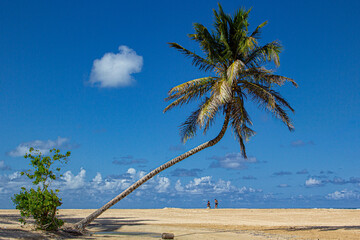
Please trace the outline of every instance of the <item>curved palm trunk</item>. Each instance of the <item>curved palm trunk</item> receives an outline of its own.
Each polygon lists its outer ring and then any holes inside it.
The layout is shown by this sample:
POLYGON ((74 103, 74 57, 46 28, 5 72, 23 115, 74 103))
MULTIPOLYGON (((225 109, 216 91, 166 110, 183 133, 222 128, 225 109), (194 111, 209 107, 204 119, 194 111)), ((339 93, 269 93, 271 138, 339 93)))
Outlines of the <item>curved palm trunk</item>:
POLYGON ((84 231, 86 226, 89 224, 104 212, 118 202, 124 198, 136 189, 153 177, 164 170, 183 160, 196 153, 204 149, 212 146, 219 142, 224 135, 226 131, 229 121, 229 114, 227 111, 224 123, 220 132, 215 138, 198 146, 183 154, 171 160, 157 168, 152 171, 139 180, 110 201, 87 217, 76 223, 73 227, 78 230, 82 232, 84 231))

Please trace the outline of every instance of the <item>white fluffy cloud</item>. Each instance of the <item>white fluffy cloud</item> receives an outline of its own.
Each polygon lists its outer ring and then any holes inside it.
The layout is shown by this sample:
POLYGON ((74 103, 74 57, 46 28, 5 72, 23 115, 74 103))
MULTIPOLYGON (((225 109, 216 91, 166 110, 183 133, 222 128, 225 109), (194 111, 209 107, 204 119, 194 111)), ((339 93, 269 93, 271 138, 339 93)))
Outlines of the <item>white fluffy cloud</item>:
POLYGON ((314 178, 310 178, 306 180, 305 185, 309 187, 322 185, 322 182, 319 180, 314 178))
POLYGON ((179 181, 178 179, 175 185, 175 190, 179 192, 180 192, 184 191, 184 187, 182 187, 180 179, 179 181))
POLYGON ((159 193, 166 192, 168 188, 170 185, 170 179, 165 177, 159 177, 158 181, 158 185, 155 188, 159 193))
POLYGON ((20 172, 16 171, 16 172, 11 173, 13 174, 8 175, 9 180, 14 180, 20 177, 21 176, 20 172))
POLYGON ((89 83, 94 86, 105 88, 120 87, 125 87, 130 85, 136 81, 132 78, 131 74, 140 72, 142 68, 143 64, 143 57, 138 55, 137 55, 135 51, 126 46, 122 45, 123 46, 119 46, 119 53, 107 53, 100 59, 94 60, 89 83))
POLYGON ((262 192, 262 190, 244 186, 239 188, 231 184, 231 181, 227 181, 220 179, 216 182, 212 181, 212 176, 204 176, 206 177, 195 178, 187 184, 183 186, 182 185, 180 180, 177 181, 175 185, 175 190, 181 193, 181 192, 191 194, 205 194, 214 193, 218 194, 227 193, 233 193, 246 194, 251 193, 262 192))
POLYGON ((336 200, 349 199, 360 199, 360 194, 357 192, 350 190, 345 189, 341 191, 336 191, 333 193, 328 194, 326 197, 328 199, 336 200))
POLYGON ((8 153, 9 156, 16 157, 23 156, 27 153, 28 153, 30 147, 34 147, 33 148, 38 150, 42 153, 44 154, 48 153, 49 150, 54 148, 58 148, 65 147, 69 140, 70 139, 59 137, 55 140, 50 140, 44 141, 38 140, 22 143, 18 145, 15 149, 9 152, 8 153))
POLYGON ((65 172, 61 178, 63 181, 64 179, 64 189, 77 189, 85 186, 85 178, 86 172, 82 167, 80 171, 77 175, 75 175, 70 171, 65 172))

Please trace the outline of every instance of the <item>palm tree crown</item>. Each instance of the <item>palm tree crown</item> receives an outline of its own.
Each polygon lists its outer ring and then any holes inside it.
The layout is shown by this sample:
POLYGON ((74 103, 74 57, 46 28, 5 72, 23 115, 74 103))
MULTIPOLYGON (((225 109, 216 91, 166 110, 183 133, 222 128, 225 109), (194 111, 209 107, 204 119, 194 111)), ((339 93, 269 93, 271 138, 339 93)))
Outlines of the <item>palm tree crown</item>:
POLYGON ((202 100, 200 105, 186 120, 181 126, 181 135, 183 142, 194 136, 198 129, 203 129, 205 133, 211 125, 218 113, 223 113, 228 118, 234 133, 240 145, 242 155, 246 158, 245 143, 255 132, 250 127, 252 123, 249 115, 244 106, 246 99, 254 101, 260 107, 268 111, 285 123, 290 130, 295 129, 287 113, 288 110, 295 112, 289 104, 278 92, 274 90, 274 86, 280 86, 289 80, 294 86, 298 85, 292 79, 274 74, 273 70, 265 68, 266 63, 273 62, 276 66, 280 66, 279 55, 282 49, 281 45, 277 40, 262 46, 258 44, 261 28, 265 26, 267 22, 261 23, 250 35, 248 29, 248 16, 251 10, 239 9, 234 16, 224 13, 219 3, 219 11, 214 10, 215 21, 214 28, 211 32, 202 24, 194 23, 195 33, 187 35, 193 40, 198 42, 205 57, 200 56, 176 43, 168 43, 174 48, 192 59, 193 64, 201 70, 214 73, 213 75, 186 82, 171 89, 166 100, 173 101, 164 109, 164 113, 176 106, 180 106, 195 100, 202 100))

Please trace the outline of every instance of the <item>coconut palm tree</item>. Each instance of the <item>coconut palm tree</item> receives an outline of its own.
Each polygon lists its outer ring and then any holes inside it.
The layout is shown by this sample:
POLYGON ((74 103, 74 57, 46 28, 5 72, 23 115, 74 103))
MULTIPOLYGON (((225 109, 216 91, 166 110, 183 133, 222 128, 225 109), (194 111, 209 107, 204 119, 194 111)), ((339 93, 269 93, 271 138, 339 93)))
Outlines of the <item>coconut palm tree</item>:
POLYGON ((286 111, 294 111, 290 104, 273 88, 282 85, 287 81, 297 86, 294 80, 274 74, 274 71, 265 68, 264 65, 273 62, 276 66, 280 66, 279 57, 282 48, 277 40, 261 46, 258 43, 261 28, 265 26, 267 22, 261 23, 250 35, 248 29, 248 17, 250 10, 240 9, 232 16, 224 13, 219 3, 219 11, 214 10, 215 19, 214 30, 211 32, 204 26, 195 22, 194 27, 195 33, 188 36, 199 44, 204 56, 200 56, 176 43, 168 44, 193 60, 193 65, 206 72, 211 72, 210 76, 186 82, 171 89, 166 100, 172 102, 163 110, 165 112, 175 107, 194 101, 201 100, 201 104, 186 120, 181 126, 181 134, 183 142, 196 135, 197 130, 202 129, 206 132, 214 121, 216 115, 224 115, 222 127, 218 135, 214 138, 171 160, 152 171, 135 183, 102 207, 84 219, 75 224, 75 228, 81 231, 92 221, 102 213, 125 197, 144 183, 162 171, 192 155, 219 142, 230 125, 240 145, 241 152, 244 158, 247 158, 244 144, 255 132, 250 128, 252 124, 249 114, 245 108, 245 101, 250 100, 280 119, 290 130, 294 128, 286 111))

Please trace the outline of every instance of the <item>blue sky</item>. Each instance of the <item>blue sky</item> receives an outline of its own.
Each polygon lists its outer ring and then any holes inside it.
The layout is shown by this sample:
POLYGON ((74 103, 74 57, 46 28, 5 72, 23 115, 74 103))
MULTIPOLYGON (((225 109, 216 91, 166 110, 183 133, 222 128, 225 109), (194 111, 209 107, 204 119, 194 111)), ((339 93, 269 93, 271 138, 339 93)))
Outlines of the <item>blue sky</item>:
MULTIPOLYGON (((13 208, 10 198, 23 186, 29 186, 29 182, 18 173, 28 167, 28 163, 22 156, 27 147, 32 146, 45 150, 54 147, 73 152, 69 162, 64 168, 64 176, 53 184, 60 188, 64 208, 96 208, 101 206, 147 172, 186 151, 216 136, 221 127, 221 118, 205 136, 200 133, 184 145, 180 141, 178 127, 196 105, 191 105, 162 114, 166 104, 164 100, 170 88, 181 83, 204 75, 179 53, 168 47, 167 42, 176 42, 192 50, 199 51, 198 47, 186 37, 193 32, 192 23, 199 22, 210 28, 213 20, 212 9, 217 9, 217 1, 151 1, 0 1, 0 208, 13 208)), ((196 208, 205 207, 207 200, 219 199, 220 207, 280 208, 299 207, 360 207, 360 147, 360 99, 359 88, 360 68, 359 47, 360 29, 360 1, 220 1, 225 11, 231 14, 240 7, 253 8, 250 15, 250 30, 265 21, 269 21, 262 34, 261 44, 279 39, 284 47, 277 73, 295 79, 299 85, 297 89, 288 84, 279 90, 297 111, 292 116, 296 132, 289 132, 283 124, 249 103, 248 107, 257 133, 246 145, 249 159, 241 159, 239 146, 230 130, 218 144, 191 157, 165 171, 115 206, 115 208, 150 208, 173 207, 196 208)))

